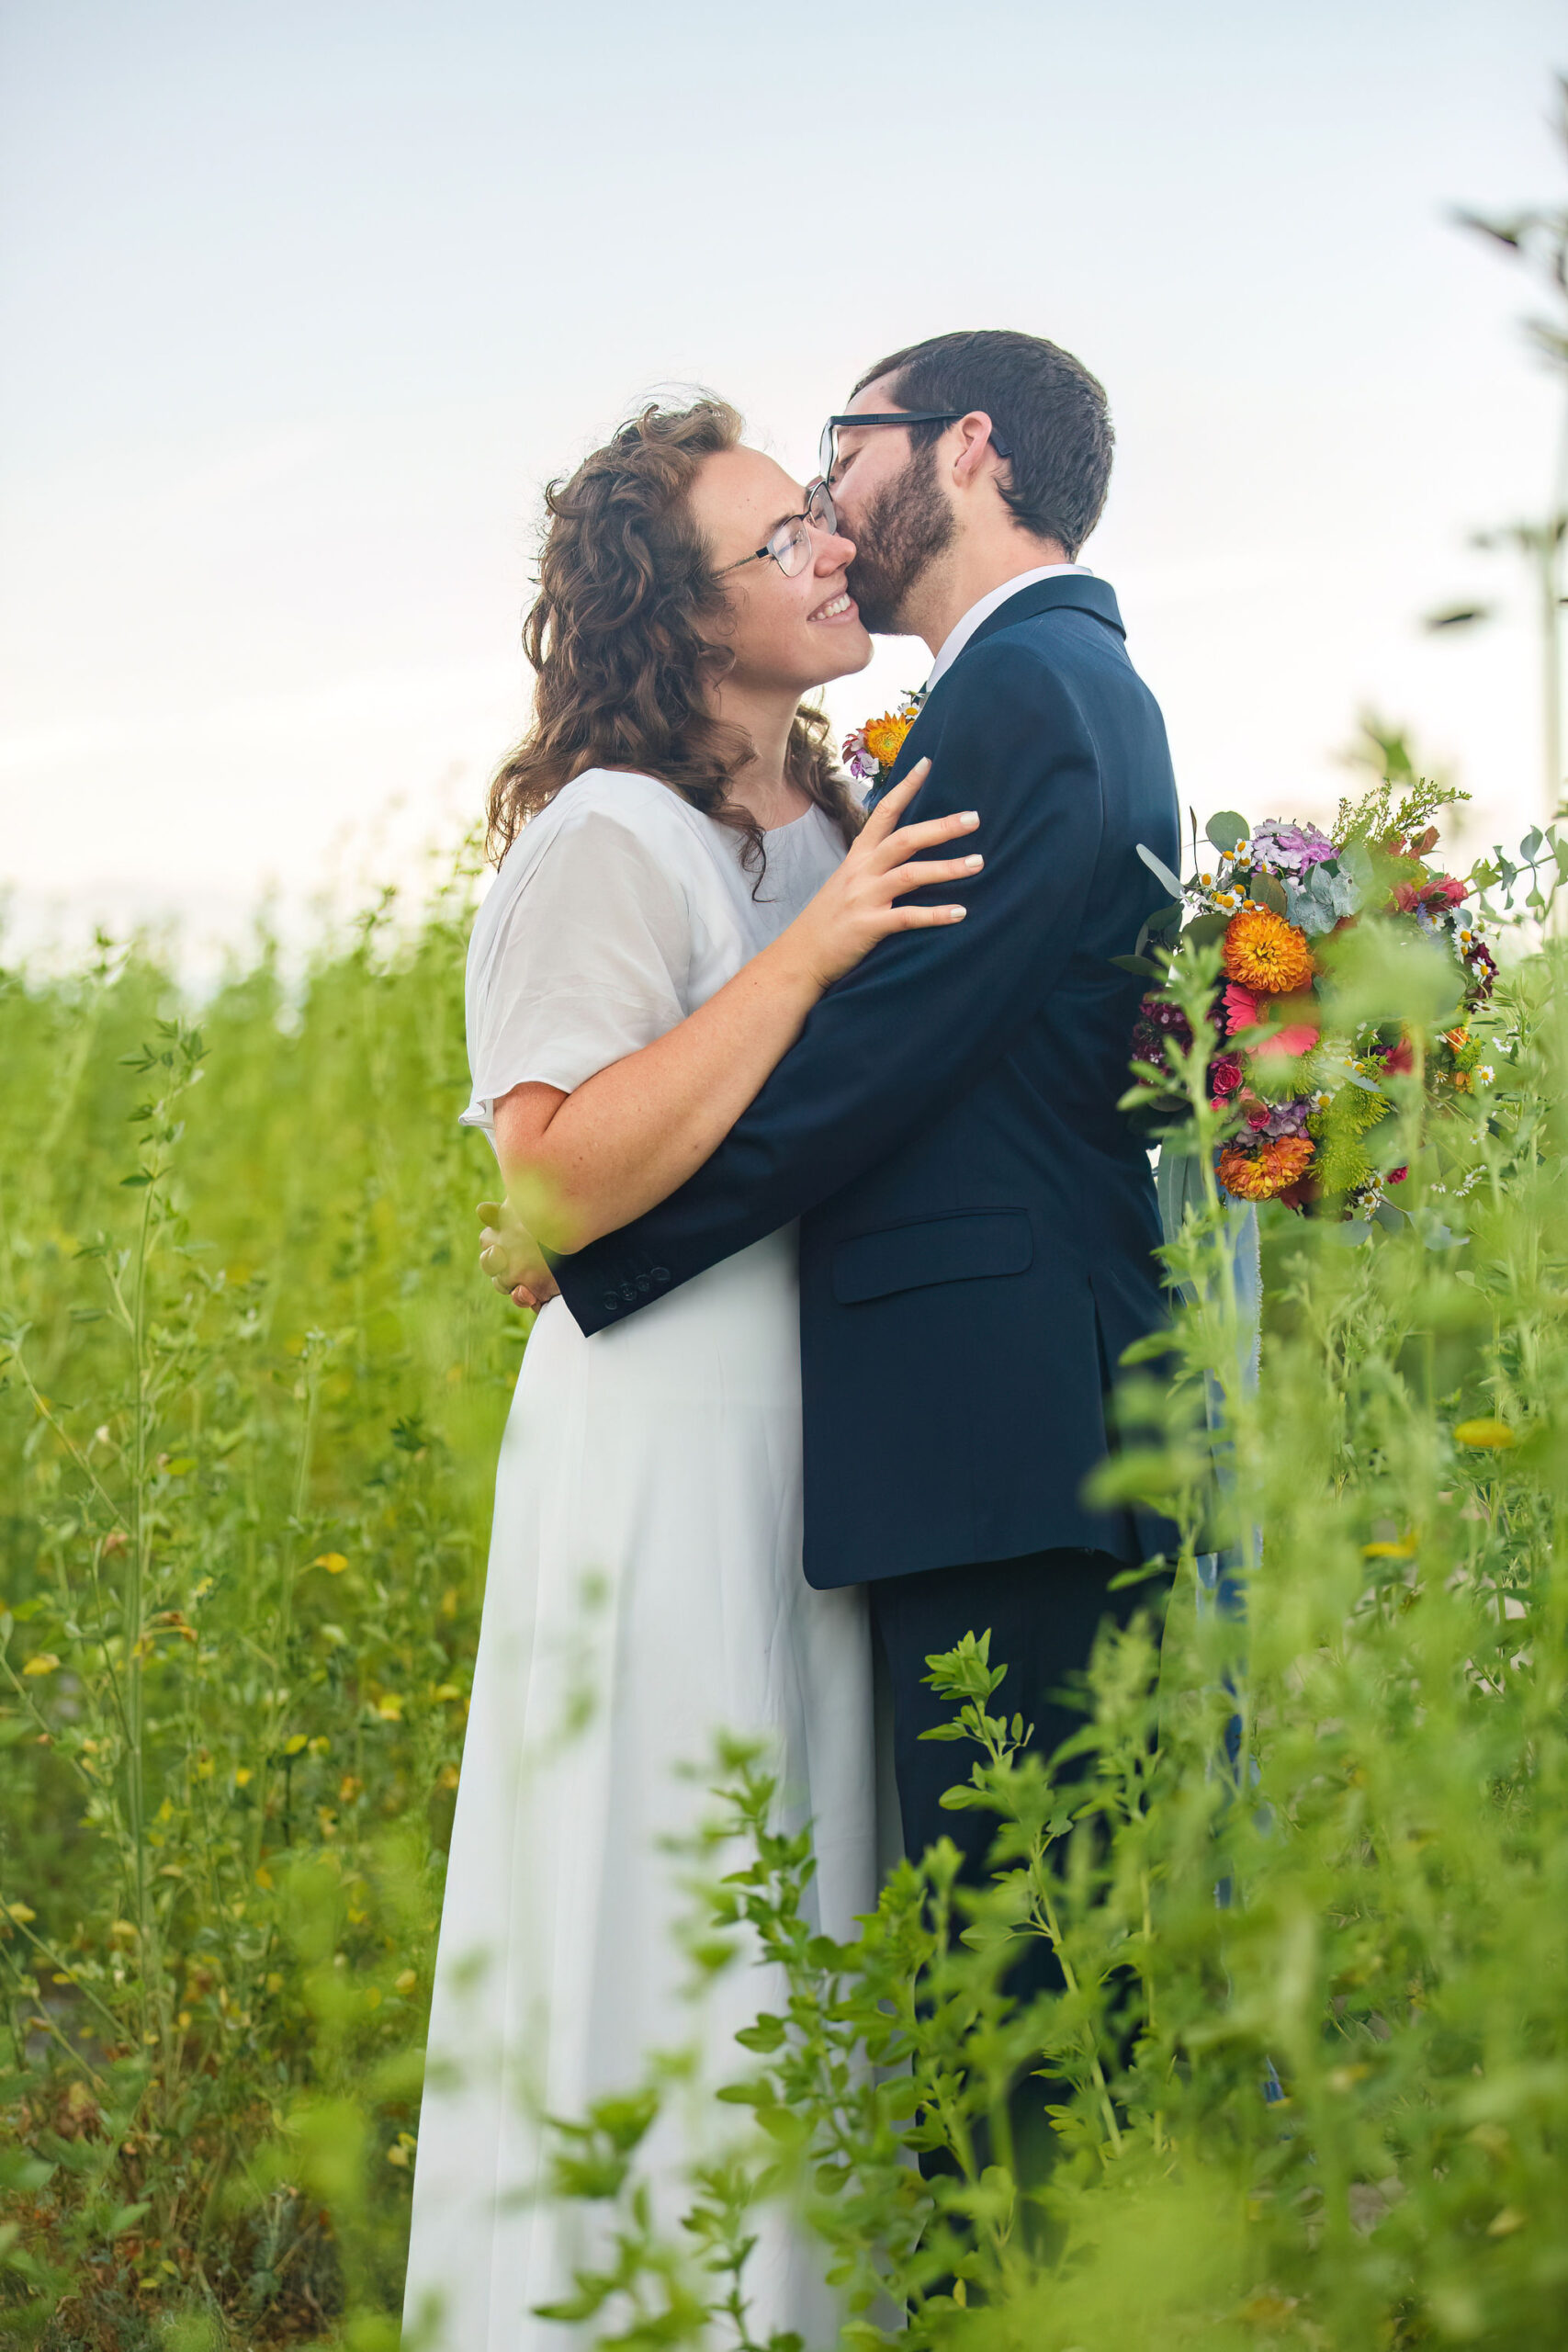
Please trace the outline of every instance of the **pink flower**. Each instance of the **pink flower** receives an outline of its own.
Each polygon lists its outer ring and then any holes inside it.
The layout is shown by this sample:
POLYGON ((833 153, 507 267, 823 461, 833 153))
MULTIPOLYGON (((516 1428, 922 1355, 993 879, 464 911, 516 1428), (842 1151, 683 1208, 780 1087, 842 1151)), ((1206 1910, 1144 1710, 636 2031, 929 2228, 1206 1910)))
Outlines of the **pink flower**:
POLYGON ((1209 1079, 1212 1097, 1216 1105, 1234 1094, 1242 1083, 1243 1072, 1241 1062, 1235 1057, 1225 1056, 1218 1057, 1210 1067, 1209 1079))
POLYGON ((1413 1049, 1409 1039, 1404 1039, 1383 1057, 1383 1068, 1391 1074, 1401 1074, 1412 1072, 1414 1066, 1413 1049))
POLYGON ((1285 1025, 1256 1048, 1258 1058, 1283 1059, 1299 1056, 1309 1051, 1317 1044, 1320 1033, 1316 1027, 1303 1023, 1285 1025))
POLYGON ((1460 905, 1469 894, 1470 883, 1450 876, 1443 876, 1424 893, 1428 904, 1438 899, 1451 906, 1460 905))
POLYGON ((1252 847, 1258 856, 1286 871, 1304 873, 1314 865, 1338 855, 1336 844, 1313 824, 1295 825, 1280 820, 1266 820, 1252 831, 1252 847))
POLYGON ((1390 1171, 1387 1180, 1388 1183, 1397 1183, 1405 1180, 1408 1173, 1408 1166, 1404 1165, 1390 1171))
POLYGON ((1241 1031, 1258 1024, 1259 1019, 1259 1001, 1254 992, 1238 983, 1233 981, 1227 983, 1223 993, 1228 1035, 1233 1036, 1241 1031))

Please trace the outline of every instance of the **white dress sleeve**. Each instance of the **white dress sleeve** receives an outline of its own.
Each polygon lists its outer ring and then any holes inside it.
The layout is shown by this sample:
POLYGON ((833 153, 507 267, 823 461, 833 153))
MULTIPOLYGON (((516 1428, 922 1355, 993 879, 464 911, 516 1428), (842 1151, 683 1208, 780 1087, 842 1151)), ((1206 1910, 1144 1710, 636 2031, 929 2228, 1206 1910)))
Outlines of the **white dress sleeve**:
POLYGON ((462 1122, 493 1132, 493 1103, 520 1083, 542 1082, 570 1092, 592 1075, 664 1035, 686 1015, 693 920, 682 881, 626 815, 590 805, 574 813, 546 811, 512 852, 478 921, 470 950, 468 1015, 472 1097, 462 1122))

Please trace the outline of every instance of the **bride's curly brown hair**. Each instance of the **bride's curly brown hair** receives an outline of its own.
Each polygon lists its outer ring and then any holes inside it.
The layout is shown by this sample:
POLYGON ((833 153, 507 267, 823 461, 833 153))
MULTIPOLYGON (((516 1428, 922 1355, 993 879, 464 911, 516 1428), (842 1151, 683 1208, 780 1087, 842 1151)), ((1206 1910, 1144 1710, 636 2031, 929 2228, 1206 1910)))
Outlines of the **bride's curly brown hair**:
MULTIPOLYGON (((547 485, 537 596, 524 623, 524 650, 537 676, 533 726, 496 773, 489 791, 487 853, 498 865, 524 825, 574 777, 595 766, 649 773, 670 785, 701 812, 746 837, 743 861, 760 875, 764 862, 763 831, 749 812, 729 803, 729 785, 753 751, 745 730, 715 718, 705 692, 731 659, 721 645, 727 602, 709 554, 689 514, 688 494, 705 458, 738 446, 743 421, 729 404, 710 395, 680 409, 651 404, 627 422, 566 481, 547 485)), ((836 823, 848 843, 862 822, 862 811, 832 760, 824 713, 802 704, 791 729, 785 773, 836 823)))

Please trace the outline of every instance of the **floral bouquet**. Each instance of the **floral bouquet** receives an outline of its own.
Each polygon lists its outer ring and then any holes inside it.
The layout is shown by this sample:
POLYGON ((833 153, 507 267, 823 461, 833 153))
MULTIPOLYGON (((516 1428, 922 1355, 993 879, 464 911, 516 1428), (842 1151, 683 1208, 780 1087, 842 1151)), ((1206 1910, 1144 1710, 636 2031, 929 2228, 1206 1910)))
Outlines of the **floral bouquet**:
MULTIPOLYGON (((1490 996, 1497 967, 1480 922, 1465 909, 1473 887, 1428 863, 1438 836, 1430 814, 1458 794, 1422 783, 1393 810, 1386 785, 1358 808, 1342 804, 1333 836, 1310 824, 1271 819, 1254 827, 1232 811, 1213 818, 1205 831, 1212 855, 1205 863, 1194 838, 1194 873, 1182 883, 1145 846, 1139 854, 1171 893, 1172 904, 1152 919, 1135 956, 1116 960, 1142 975, 1165 973, 1143 950, 1219 943, 1221 966, 1206 1081, 1213 1108, 1228 1110, 1233 1125, 1217 1163, 1221 1183, 1231 1195, 1343 1216, 1388 1217, 1387 1191, 1404 1182, 1390 1080, 1420 1075, 1428 1109, 1440 1114, 1494 1082, 1470 1019, 1490 996), (1452 981, 1448 1025, 1428 1041, 1418 1018, 1362 1018, 1353 990, 1336 1006, 1337 942, 1355 926, 1390 926, 1385 946, 1435 946, 1441 960, 1427 957, 1422 994, 1452 981)), ((1167 1045, 1190 1046, 1193 1033, 1182 1010, 1156 990, 1145 996, 1134 1030, 1135 1106, 1168 1109, 1178 1093, 1167 1045)))

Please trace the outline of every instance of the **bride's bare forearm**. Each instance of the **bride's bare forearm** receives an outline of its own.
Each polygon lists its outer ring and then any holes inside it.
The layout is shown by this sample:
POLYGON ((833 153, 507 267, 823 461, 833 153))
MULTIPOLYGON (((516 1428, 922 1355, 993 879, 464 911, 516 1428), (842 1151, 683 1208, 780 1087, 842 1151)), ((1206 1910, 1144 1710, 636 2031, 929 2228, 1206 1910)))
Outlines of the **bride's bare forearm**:
POLYGON ((536 1116, 508 1120, 509 1099, 497 1106, 495 1136, 510 1190, 521 1176, 531 1198, 550 1204, 539 1238, 554 1249, 577 1250, 627 1223, 664 1199, 709 1158, 795 1040, 824 984, 822 978, 787 932, 664 1037, 600 1071, 561 1100, 540 1134, 536 1116))
POLYGON ((897 824, 930 768, 923 760, 879 803, 838 868, 788 927, 700 1008, 662 1037, 592 1076, 570 1094, 540 1083, 525 1083, 496 1104, 496 1141, 510 1192, 529 1201, 525 1221, 545 1243, 563 1251, 580 1249, 647 1212, 678 1188, 712 1155, 797 1037, 821 992, 890 933, 962 920, 963 906, 899 903, 917 888, 973 877, 983 862, 978 855, 931 860, 916 854, 948 845, 980 821, 972 810, 898 828, 897 824))

